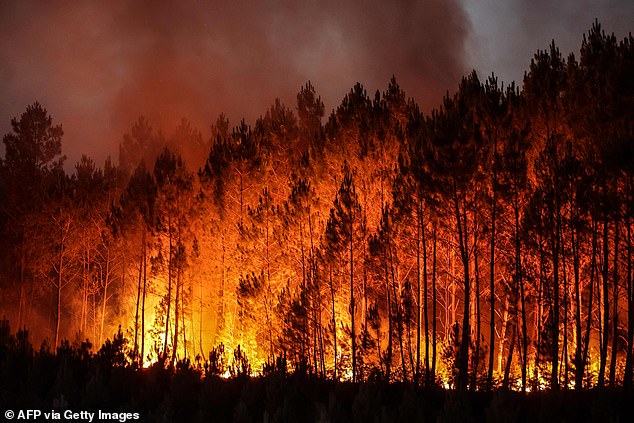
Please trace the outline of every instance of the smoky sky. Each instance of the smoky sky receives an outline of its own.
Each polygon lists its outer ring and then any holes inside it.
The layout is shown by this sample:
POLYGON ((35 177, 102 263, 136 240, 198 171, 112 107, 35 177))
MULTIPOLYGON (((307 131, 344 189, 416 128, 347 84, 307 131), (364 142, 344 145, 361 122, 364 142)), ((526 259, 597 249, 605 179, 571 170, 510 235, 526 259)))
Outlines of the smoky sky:
POLYGON ((206 134, 209 126, 223 111, 234 125, 243 117, 252 123, 278 97, 290 108, 294 108, 297 91, 310 79, 329 110, 337 105, 349 89, 358 81, 366 86, 370 95, 377 89, 385 89, 393 73, 407 93, 426 105, 434 104, 464 71, 464 43, 469 30, 468 18, 456 0, 409 1, 296 1, 292 0, 264 1, 191 1, 71 1, 4 1, 0 3, 0 126, 3 134, 10 130, 9 120, 23 111, 28 104, 38 99, 64 128, 64 150, 72 163, 83 152, 101 160, 109 153, 116 157, 116 146, 137 116, 144 114, 155 125, 168 133, 182 117, 188 118, 206 134))
MULTIPOLYGON (((572 1, 563 1, 564 6, 550 6, 546 0, 500 2, 489 0, 355 0, 179 1, 6 1, 0 1, 0 133, 10 131, 10 119, 21 114, 27 105, 39 100, 64 129, 63 149, 71 165, 85 152, 100 162, 109 154, 117 159, 117 145, 136 118, 142 114, 168 135, 183 116, 193 122, 207 137, 209 126, 222 111, 235 126, 243 116, 250 124, 279 97, 286 106, 294 110, 296 93, 310 79, 330 112, 357 81, 363 83, 370 96, 386 87, 393 74, 403 89, 427 111, 438 104, 445 93, 454 90, 462 76, 473 67, 485 73, 496 71, 518 79, 517 71, 527 63, 536 48, 546 47, 550 39, 564 35, 578 41, 596 17, 588 13, 574 14, 572 1), (546 42, 530 38, 547 34, 546 42)), ((624 15, 617 1, 592 2, 611 8, 610 16, 624 15)))
POLYGON ((481 75, 487 76, 493 72, 506 82, 515 81, 521 84, 524 73, 536 51, 546 49, 553 39, 566 59, 571 52, 578 56, 584 35, 588 32, 596 19, 607 34, 614 33, 618 40, 621 40, 634 30, 634 1, 630 0, 481 0, 466 0, 464 4, 472 24, 472 31, 467 42, 466 59, 470 67, 476 68, 481 75))

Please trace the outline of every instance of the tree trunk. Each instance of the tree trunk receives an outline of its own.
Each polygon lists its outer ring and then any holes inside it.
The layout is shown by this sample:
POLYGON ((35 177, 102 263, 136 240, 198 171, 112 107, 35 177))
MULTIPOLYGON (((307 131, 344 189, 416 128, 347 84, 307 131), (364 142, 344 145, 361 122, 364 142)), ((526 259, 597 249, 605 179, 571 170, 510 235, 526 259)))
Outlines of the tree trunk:
MULTIPOLYGON (((139 328, 139 316, 141 300, 142 277, 143 273, 143 244, 141 247, 141 254, 139 258, 139 264, 138 281, 137 288, 136 309, 135 313, 134 336, 134 352, 135 360, 138 360, 139 348, 138 336, 139 328)), ((142 356, 141 359, 142 362, 142 356)))
POLYGON ((56 315, 55 338, 55 350, 59 345, 59 340, 61 320, 61 303, 62 281, 62 260, 61 247, 60 250, 60 265, 58 274, 58 278, 56 286, 56 315))
POLYGON ((463 390, 467 388, 468 382, 470 338, 470 284, 469 265, 468 242, 466 206, 461 210, 459 204, 459 197, 454 180, 454 208, 460 253, 463 270, 463 284, 464 292, 462 328, 461 341, 459 350, 458 373, 458 389, 463 390))
POLYGON ((165 324, 163 354, 163 359, 166 360, 167 358, 168 348, 169 334, 171 306, 172 286, 172 278, 173 274, 172 270, 173 248, 172 229, 171 224, 171 216, 168 216, 168 234, 169 240, 168 263, 168 289, 166 301, 166 308, 165 324))
POLYGON ((605 214, 603 224, 603 252, 602 275, 603 315, 603 324, 602 329, 600 332, 600 363, 598 379, 598 387, 604 387, 605 383, 605 373, 607 361, 609 324, 609 284, 608 280, 609 264, 608 260, 609 256, 608 239, 609 230, 607 216, 605 214))
POLYGON ((475 391, 478 383, 478 376, 480 352, 481 324, 480 295, 479 268, 477 246, 474 242, 474 265, 475 279, 474 277, 475 285, 475 311, 476 321, 475 323, 476 327, 475 334, 476 338, 475 345, 475 350, 473 356, 473 373, 471 389, 475 391))
MULTIPOLYGON (((22 242, 19 248, 20 253, 19 264, 19 276, 20 292, 18 310, 18 316, 17 320, 19 329, 24 325, 26 326, 25 317, 26 300, 25 289, 25 274, 26 260, 25 253, 24 242, 22 242)), ((82 335, 83 333, 83 325, 82 327, 82 335)), ((84 305, 82 302, 82 306, 84 305)))
POLYGON ((437 292, 436 287, 437 265, 437 231, 435 226, 433 230, 432 275, 432 353, 430 383, 435 383, 437 352, 437 292))
MULTIPOLYGON (((199 281, 199 340, 198 338, 199 344, 199 353, 201 357, 205 357, 205 352, 203 346, 203 288, 203 282, 202 277, 199 281)), ((193 320, 192 322, 192 328, 193 326, 193 320)))
MULTIPOLYGON (((185 294, 182 292, 181 294, 181 302, 180 306, 181 310, 181 318, 183 346, 183 357, 186 358, 188 357, 187 343, 186 326, 186 319, 185 298, 185 294)), ((183 285, 181 287, 181 291, 185 290, 183 285)))
POLYGON ((386 310, 388 318, 388 343, 386 355, 385 373, 386 381, 389 383, 391 375, 391 370, 393 347, 393 324, 392 317, 393 319, 392 306, 388 262, 387 252, 384 249, 384 259, 385 281, 386 298, 387 304, 386 310))
MULTIPOLYGON (((595 280, 598 280, 598 272, 596 260, 596 257, 598 253, 597 238, 597 232, 596 223, 593 221, 591 225, 592 241, 591 252, 590 275, 588 299, 586 321, 586 325, 583 343, 584 346, 582 358, 582 366, 584 370, 588 360, 588 353, 590 341, 590 336, 592 328, 593 316, 593 297, 595 280)), ((583 377, 585 371, 584 371, 581 377, 583 377)))
POLYGON ((100 331, 99 344, 101 345, 103 341, 103 334, 105 322, 105 317, 107 305, 108 295, 108 287, 110 283, 110 252, 108 248, 106 252, 105 272, 103 276, 104 284, 104 290, 102 302, 101 321, 100 327, 100 331))
POLYGON ((612 296, 613 300, 612 309, 612 339, 611 356, 609 372, 609 385, 613 388, 615 387, 616 367, 619 334, 618 333, 618 301, 619 297, 618 293, 619 287, 618 258, 619 260, 619 221, 617 217, 615 222, 614 237, 614 249, 613 272, 613 292, 612 296))
MULTIPOLYGON (((627 268, 627 298, 628 318, 626 352, 626 360, 623 381, 623 388, 629 391, 632 387, 633 365, 634 322, 634 288, 632 280, 632 247, 631 224, 629 210, 626 214, 626 232, 627 268)), ((628 179, 628 194, 630 194, 632 189, 631 184, 628 179)))
POLYGON ((540 374, 541 355, 542 337, 543 307, 544 288, 546 275, 545 268, 545 254, 544 250, 542 232, 538 230, 538 238, 537 242, 538 246, 539 262, 539 279, 536 299, 535 300, 535 316, 534 321, 536 337, 534 360, 534 369, 535 383, 539 383, 537 378, 540 374))
POLYGON ((145 349, 145 305, 147 290, 147 245, 145 241, 143 244, 143 286, 141 318, 141 334, 140 332, 141 340, 141 362, 143 363, 145 359, 144 355, 145 349))
POLYGON ((490 275, 489 285, 490 299, 489 346, 489 354, 487 380, 487 390, 491 391, 493 382, 493 371, 495 352, 495 263, 496 241, 496 224, 497 210, 496 191, 494 187, 493 194, 493 198, 491 216, 490 258, 490 267, 489 271, 490 275))
MULTIPOLYGON (((424 292, 423 299, 424 321, 425 343, 425 376, 426 386, 430 385, 430 358, 429 325, 429 313, 428 306, 429 302, 428 297, 428 280, 427 257, 427 242, 422 212, 422 205, 420 210, 421 218, 421 229, 422 241, 423 263, 423 288, 424 292)), ((420 288, 419 290, 419 296, 420 294, 420 288)), ((420 344, 419 349, 420 351, 420 344)))
POLYGON ((505 366, 504 371, 503 382, 502 387, 503 385, 503 390, 507 390, 509 386, 510 369, 512 364, 513 357, 516 340, 516 325, 512 325, 512 330, 511 343, 509 348, 509 352, 505 366))
MULTIPOLYGON (((266 272, 267 277, 266 282, 265 294, 264 298, 266 315, 266 324, 268 329, 269 343, 269 355, 271 360, 274 360, 274 354, 272 326, 270 318, 270 309, 269 298, 273 296, 271 289, 271 268, 270 251, 269 228, 269 220, 268 211, 266 212, 265 227, 265 250, 266 272)), ((303 360, 305 358, 302 350, 300 354, 303 360)), ((301 348, 303 349, 305 343, 301 342, 301 348)))
MULTIPOLYGON (((181 283, 181 270, 180 257, 178 257, 176 261, 176 281, 175 290, 174 313, 174 329, 172 351, 171 357, 171 361, 172 365, 177 362, 177 354, 179 343, 179 336, 180 326, 179 321, 180 315, 182 311, 180 306, 181 290, 182 290, 181 283)), ((180 249, 179 247, 176 248, 180 249)))
POLYGON ((559 293, 560 289, 559 274, 559 246, 560 242, 559 219, 559 208, 556 204, 557 213, 555 227, 551 232, 551 236, 553 272, 553 291, 552 324, 551 331, 552 335, 551 358, 551 389, 555 390, 559 390, 559 380, 558 376, 559 366, 559 306, 559 293))
MULTIPOLYGON (((575 304, 575 336, 576 340, 575 351, 575 390, 580 391, 583 386, 583 378, 585 366, 583 351, 583 340, 581 314, 582 305, 581 300, 579 244, 579 238, 573 225, 571 223, 571 241, 573 260, 574 288, 575 304)), ((590 314, 585 318, 591 319, 590 314)))
POLYGON ((68 231, 70 224, 67 222, 62 222, 62 212, 60 208, 60 218, 57 222, 60 232, 60 238, 59 253, 57 265, 57 280, 55 285, 56 289, 56 315, 55 338, 55 350, 59 346, 60 330, 61 323, 62 291, 64 284, 63 280, 65 268, 64 265, 64 255, 66 231, 68 231))
POLYGON ((563 337, 562 352, 564 389, 567 389, 569 385, 568 344, 568 311, 569 307, 568 282, 566 255, 562 251, 561 263, 563 286, 563 337))
POLYGON ((527 320, 524 279, 521 254, 521 237, 520 230, 519 207, 519 201, 516 191, 515 196, 515 265, 520 297, 521 313, 521 332, 522 340, 521 344, 522 350, 521 349, 522 366, 521 370, 522 384, 522 391, 526 393, 527 383, 528 342, 527 325, 527 320))
MULTIPOLYGON (((421 234, 423 225, 422 220, 422 205, 420 204, 421 200, 419 199, 417 210, 416 241, 416 262, 417 273, 416 302, 417 306, 416 311, 416 362, 414 374, 414 379, 417 383, 420 377, 421 353, 421 317, 423 308, 426 310, 426 304, 422 308, 421 305, 421 238, 425 236, 421 234)), ((427 324, 427 320, 425 318, 425 324, 427 324)), ((426 349, 426 359, 428 358, 426 349)), ((426 286, 424 289, 426 295, 426 286)), ((426 366, 426 374, 428 368, 426 366)))
POLYGON ((350 222, 349 247, 350 273, 350 303, 349 308, 351 324, 351 344, 352 366, 352 383, 356 382, 357 369, 356 366, 356 339, 355 316, 355 307, 354 284, 354 270, 353 261, 354 257, 353 242, 353 228, 352 222, 350 222))
POLYGON ((336 317, 335 310, 336 312, 335 303, 335 294, 333 282, 332 267, 330 264, 329 269, 329 278, 331 295, 332 313, 333 340, 333 352, 334 368, 333 366, 334 375, 333 377, 336 382, 337 380, 337 338, 336 317))
POLYGON ((503 373, 503 367, 504 347, 506 339, 506 336, 509 325, 509 299, 506 295, 505 302, 503 312, 502 324, 501 333, 499 338, 498 349, 498 373, 501 374, 503 373))
POLYGON ((85 253, 83 257, 82 270, 82 305, 80 321, 80 332, 83 337, 86 331, 88 313, 88 298, 89 276, 90 264, 91 260, 89 247, 86 247, 85 253))

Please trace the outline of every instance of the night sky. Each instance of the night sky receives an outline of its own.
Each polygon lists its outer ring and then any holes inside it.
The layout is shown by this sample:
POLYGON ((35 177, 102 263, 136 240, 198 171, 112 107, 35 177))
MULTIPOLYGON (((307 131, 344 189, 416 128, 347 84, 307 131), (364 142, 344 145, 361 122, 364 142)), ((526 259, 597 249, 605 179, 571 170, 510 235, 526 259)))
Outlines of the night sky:
POLYGON ((27 105, 39 100, 64 129, 63 149, 71 165, 85 152, 101 163, 109 153, 117 159, 117 144, 140 113, 169 134, 182 117, 188 118, 208 136, 208 126, 224 111, 234 125, 244 116, 250 124, 278 97, 289 107, 294 109, 296 92, 309 79, 323 99, 328 113, 357 81, 363 83, 371 97, 376 89, 384 90, 393 73, 406 92, 427 111, 439 103, 444 93, 455 89, 461 76, 475 68, 483 79, 493 71, 504 81, 521 80, 535 50, 546 48, 553 37, 563 53, 578 52, 583 35, 597 17, 605 30, 621 39, 634 29, 634 0, 508 0, 334 1, 330 0, 204 1, 200 0, 160 1, 34 1, 0 0, 0 134, 10 131, 10 119, 21 114, 27 105))

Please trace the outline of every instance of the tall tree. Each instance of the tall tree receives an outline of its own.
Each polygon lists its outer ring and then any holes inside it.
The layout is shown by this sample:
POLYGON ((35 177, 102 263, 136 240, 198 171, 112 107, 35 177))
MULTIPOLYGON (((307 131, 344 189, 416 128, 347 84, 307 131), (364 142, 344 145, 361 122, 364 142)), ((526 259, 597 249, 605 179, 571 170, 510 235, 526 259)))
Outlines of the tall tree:
MULTIPOLYGON (((629 178, 632 172, 630 157, 632 130, 632 85, 628 76, 633 69, 632 40, 631 36, 618 43, 614 34, 606 34, 599 23, 595 22, 589 32, 584 36, 578 63, 572 58, 568 62, 569 88, 566 94, 568 117, 571 131, 583 148, 586 168, 589 172, 587 186, 592 189, 578 193, 584 197, 583 209, 591 212, 591 219, 600 219, 604 226, 613 226, 612 297, 612 317, 609 316, 608 268, 603 262, 601 274, 603 282, 603 326, 601 330, 600 366, 599 383, 603 385, 608 349, 608 329, 612 330, 611 339, 612 343, 609 373, 609 384, 614 385, 618 334, 619 278, 622 274, 618 269, 619 260, 625 259, 628 264, 628 254, 623 258, 619 258, 620 233, 626 232, 626 251, 629 243, 627 239, 628 227, 629 178)), ((626 368, 623 385, 631 383, 632 354, 631 340, 626 355, 626 368)), ((609 240, 604 231, 602 235, 603 257, 609 246, 609 240)), ((626 269, 625 282, 627 293, 631 280, 626 269)), ((634 334, 634 326, 628 322, 628 334, 634 334)), ((633 320, 634 314, 628 315, 628 321, 633 320)), ((628 313, 631 308, 628 295, 628 313)))
POLYGON ((36 102, 27 107, 20 117, 11 119, 12 131, 4 135, 3 140, 5 148, 4 160, 0 160, 0 174, 2 181, 1 223, 5 238, 15 247, 9 250, 7 268, 12 270, 18 283, 19 298, 17 298, 18 308, 17 325, 27 324, 27 294, 34 289, 33 283, 37 270, 33 267, 38 254, 34 249, 33 237, 37 232, 37 228, 33 227, 34 219, 44 206, 51 186, 55 185, 62 176, 65 157, 62 153, 62 125, 53 125, 53 119, 40 103, 36 102))
POLYGON ((458 92, 452 98, 446 97, 441 108, 433 112, 429 122, 432 133, 431 151, 429 151, 429 167, 435 181, 434 185, 440 187, 440 192, 447 203, 447 212, 453 220, 460 261, 462 266, 463 309, 458 365, 458 376, 457 381, 459 389, 466 389, 468 384, 469 362, 469 352, 471 337, 470 317, 471 313, 471 239, 474 230, 473 211, 475 194, 472 188, 478 173, 478 168, 482 151, 482 143, 481 132, 474 118, 472 102, 480 89, 480 83, 474 71, 461 82, 458 92))
POLYGON ((135 359, 145 360, 145 326, 146 307, 145 307, 148 290, 147 267, 151 240, 155 222, 155 206, 157 199, 156 185, 153 175, 148 171, 143 161, 137 165, 112 214, 111 222, 114 226, 114 234, 126 240, 135 240, 133 245, 137 252, 138 262, 137 284, 134 319, 134 343, 133 348, 135 359))
POLYGON ((360 235, 366 232, 361 228, 365 225, 354 182, 353 172, 345 162, 342 172, 343 177, 333 204, 326 228, 326 237, 327 247, 335 257, 339 255, 348 268, 349 298, 348 312, 350 317, 350 330, 352 378, 353 383, 357 380, 357 346, 355 317, 356 313, 356 299, 355 295, 356 285, 356 266, 359 266, 359 258, 354 255, 358 248, 360 235))
POLYGON ((280 221, 279 217, 280 211, 267 187, 265 187, 260 194, 258 202, 253 208, 248 205, 247 210, 248 220, 240 227, 241 239, 241 248, 245 261, 253 273, 263 275, 263 303, 267 336, 265 342, 268 346, 268 360, 273 360, 275 355, 273 329, 274 324, 272 320, 273 310, 273 299, 275 298, 276 286, 281 278, 279 264, 282 253, 282 243, 279 238, 280 234, 280 221))
POLYGON ((562 120, 562 106, 559 95, 565 89, 565 63, 559 50, 553 42, 547 51, 539 51, 531 62, 530 69, 524 79, 524 92, 529 110, 535 117, 533 132, 538 138, 535 142, 544 147, 536 164, 537 182, 538 186, 536 195, 540 195, 544 206, 543 217, 546 221, 544 226, 548 232, 546 238, 549 242, 549 254, 552 267, 552 289, 550 313, 550 337, 552 344, 549 351, 551 366, 550 384, 552 389, 559 389, 559 356, 561 279, 561 233, 563 206, 561 187, 563 177, 559 163, 564 145, 564 135, 561 130, 562 120))
POLYGON ((187 264, 187 246, 189 238, 188 230, 190 221, 190 214, 193 203, 193 176, 186 168, 181 158, 170 151, 166 148, 157 159, 154 169, 154 177, 157 187, 156 216, 157 229, 162 239, 166 242, 167 268, 167 291, 165 295, 165 325, 163 351, 163 357, 167 358, 168 348, 172 355, 171 362, 175 363, 178 353, 178 344, 183 328, 179 328, 181 315, 183 311, 181 296, 184 292, 184 271, 187 264), (174 325, 171 346, 169 340, 172 305, 174 313, 174 325))

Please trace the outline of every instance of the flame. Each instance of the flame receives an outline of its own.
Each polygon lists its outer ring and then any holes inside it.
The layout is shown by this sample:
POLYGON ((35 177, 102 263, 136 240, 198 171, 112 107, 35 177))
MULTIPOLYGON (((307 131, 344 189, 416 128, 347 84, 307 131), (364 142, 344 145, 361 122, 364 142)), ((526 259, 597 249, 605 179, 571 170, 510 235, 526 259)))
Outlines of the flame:
MULTIPOLYGON (((193 363, 196 355, 203 362, 209 358, 209 352, 221 342, 224 346, 224 367, 219 377, 226 379, 233 377, 230 368, 234 357, 234 353, 238 345, 249 361, 252 376, 262 375, 264 365, 271 360, 267 334, 263 335, 266 320, 261 316, 257 316, 251 323, 240 322, 238 301, 235 292, 235 286, 231 285, 228 278, 224 301, 224 327, 220 330, 213 319, 217 318, 214 304, 206 304, 200 307, 190 298, 191 303, 185 308, 185 322, 187 345, 180 336, 176 359, 188 359, 193 363)), ((159 362, 159 355, 163 350, 165 324, 160 315, 161 309, 160 304, 168 283, 162 275, 156 275, 148 279, 148 290, 145 300, 145 331, 143 335, 144 353, 141 368, 148 368, 159 362)), ((349 325, 348 293, 340 287, 334 306, 335 319, 337 323, 336 335, 337 339, 337 378, 342 381, 352 381, 353 377, 350 346, 346 344, 350 337, 342 327, 349 325)), ((544 374, 532 364, 527 367, 528 380, 525 388, 527 392, 541 391, 550 388, 550 374, 544 374)), ((439 358, 436 364, 436 377, 439 385, 446 389, 454 389, 452 367, 439 358)), ((136 285, 133 292, 126 296, 127 302, 128 339, 133 340, 136 305, 136 285)), ((324 367, 327 375, 335 375, 332 345, 324 347, 324 367)), ((520 369, 516 358, 512 363, 510 389, 522 391, 522 382, 518 376, 520 369)), ((598 372, 599 364, 596 359, 598 355, 593 346, 591 356, 595 359, 588 362, 586 373, 590 378, 598 372)), ((172 308, 168 346, 168 352, 173 348, 174 313, 172 308)), ((398 371, 399 365, 397 355, 398 346, 394 345, 393 377, 399 379, 398 371)), ((366 356, 366 363, 379 367, 379 359, 374 356, 366 356)), ((331 314, 323 314, 321 324, 325 329, 332 319, 331 314)), ((384 336, 388 324, 385 316, 381 316, 381 335, 384 336)), ((207 288, 215 286, 215 280, 201 282, 200 286, 207 288)), ((574 388, 574 379, 570 377, 567 388, 574 388)), ((494 372, 496 380, 501 380, 504 375, 494 372)), ((407 366, 406 374, 411 375, 413 370, 407 366)), ((385 339, 382 339, 382 348, 385 349, 385 339)), ((179 321, 180 331, 183 327, 183 322, 179 321)), ((138 345, 140 354, 141 342, 139 338, 138 345)), ((289 365, 292 369, 294 363, 289 361, 289 365)), ((139 321, 139 337, 141 330, 139 321)))

